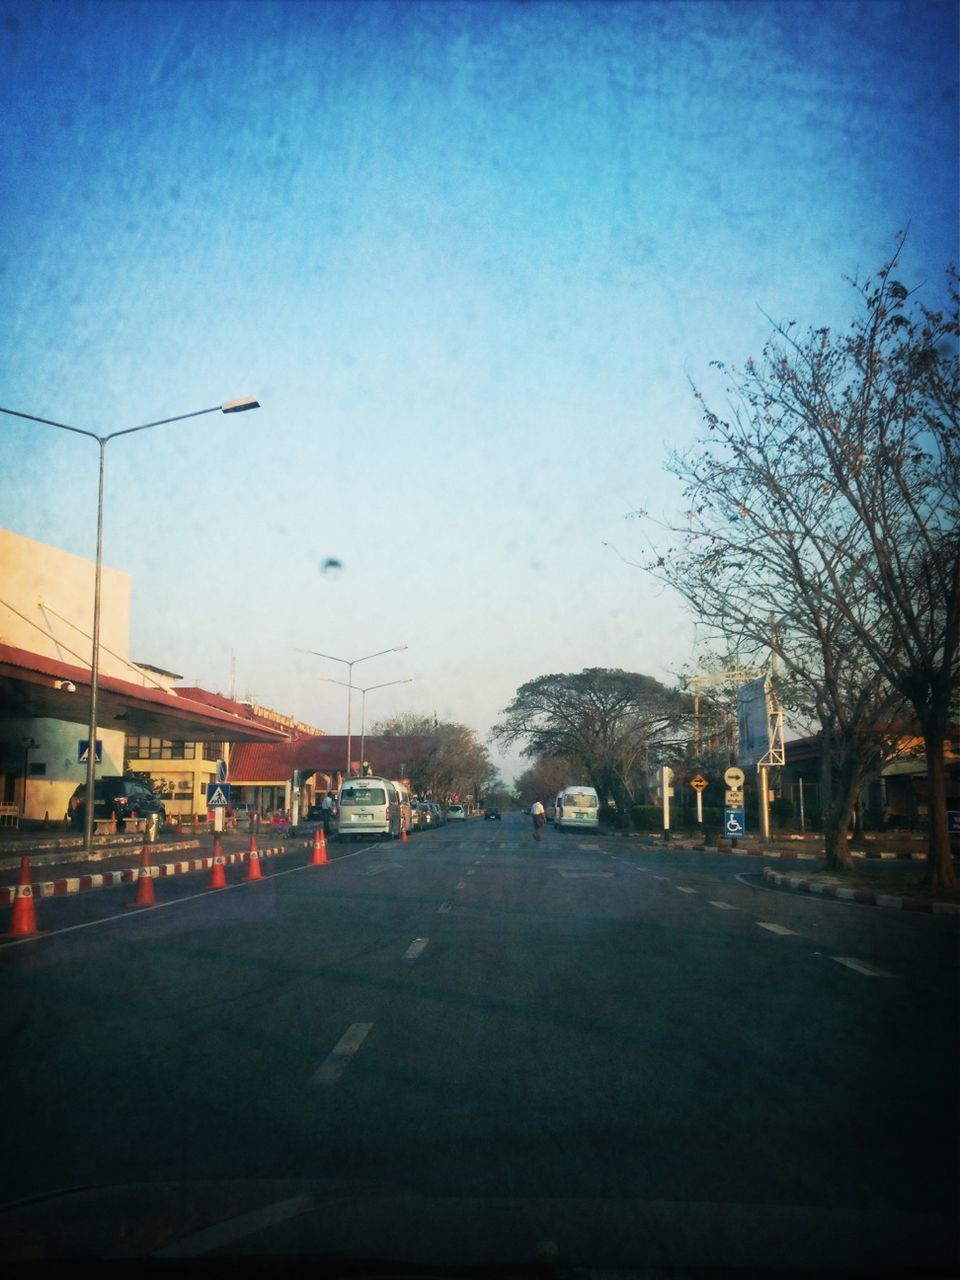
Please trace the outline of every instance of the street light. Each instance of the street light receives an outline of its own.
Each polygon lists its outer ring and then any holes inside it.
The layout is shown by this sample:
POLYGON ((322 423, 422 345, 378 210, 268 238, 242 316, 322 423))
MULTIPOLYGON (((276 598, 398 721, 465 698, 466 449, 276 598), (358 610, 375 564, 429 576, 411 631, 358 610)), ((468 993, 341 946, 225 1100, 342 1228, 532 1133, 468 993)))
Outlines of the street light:
POLYGON ((97 701, 99 666, 99 650, 104 474, 106 444, 112 439, 151 428, 215 412, 234 413, 260 408, 259 403, 254 397, 242 397, 206 409, 151 422, 102 436, 90 431, 0 406, 1 413, 65 430, 96 440, 99 446, 99 480, 93 626, 91 662, 89 728, 84 833, 84 846, 87 852, 92 852, 95 782, 97 701))
POLYGON ((388 653, 404 651, 408 648, 405 644, 350 660, 319 652, 302 649, 296 651, 317 656, 342 663, 348 666, 348 700, 346 777, 350 777, 351 755, 351 718, 352 708, 351 704, 352 678, 352 667, 357 664, 388 653))
POLYGON ((361 734, 360 757, 360 767, 362 775, 364 759, 365 711, 365 695, 370 691, 399 684, 412 682, 413 678, 400 679, 364 688, 344 684, 346 683, 332 678, 322 678, 327 682, 335 683, 359 691, 362 695, 361 734))

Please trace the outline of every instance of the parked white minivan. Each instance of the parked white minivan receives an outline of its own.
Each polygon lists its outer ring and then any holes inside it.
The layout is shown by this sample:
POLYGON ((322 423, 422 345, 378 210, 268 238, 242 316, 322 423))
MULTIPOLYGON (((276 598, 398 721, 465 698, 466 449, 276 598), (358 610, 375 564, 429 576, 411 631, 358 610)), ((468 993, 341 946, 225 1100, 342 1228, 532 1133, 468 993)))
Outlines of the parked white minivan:
POLYGON ((570 829, 597 830, 599 826, 599 801, 597 791, 591 787, 581 786, 569 786, 557 795, 555 804, 554 827, 559 830, 570 829))
POLYGON ((393 781, 378 777, 364 777, 345 780, 340 786, 338 797, 337 839, 383 836, 389 839, 398 838, 401 833, 401 813, 400 798, 393 781))

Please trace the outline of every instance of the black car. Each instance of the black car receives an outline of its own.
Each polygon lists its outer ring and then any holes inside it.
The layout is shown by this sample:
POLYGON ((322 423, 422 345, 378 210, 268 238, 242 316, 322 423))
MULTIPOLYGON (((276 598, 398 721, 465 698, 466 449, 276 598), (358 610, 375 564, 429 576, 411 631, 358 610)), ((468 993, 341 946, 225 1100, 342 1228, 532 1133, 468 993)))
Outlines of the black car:
POLYGON ((499 808, 491 807, 485 810, 484 816, 485 820, 492 819, 501 820, 501 813, 499 808))
MULTIPOLYGON (((119 823, 128 818, 146 818, 158 814, 160 827, 166 823, 166 813, 164 805, 146 783, 135 778, 118 776, 106 776, 95 780, 94 801, 94 819, 114 819, 119 823)), ((83 830, 85 823, 86 783, 77 786, 70 802, 69 807, 71 826, 76 830, 83 830)))

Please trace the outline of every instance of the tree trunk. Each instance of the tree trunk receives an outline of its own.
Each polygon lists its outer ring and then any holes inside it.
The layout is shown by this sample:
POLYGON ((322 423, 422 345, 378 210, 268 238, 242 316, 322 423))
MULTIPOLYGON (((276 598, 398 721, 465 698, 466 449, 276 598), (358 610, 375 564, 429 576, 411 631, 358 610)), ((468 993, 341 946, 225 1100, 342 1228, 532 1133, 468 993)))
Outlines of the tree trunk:
POLYGON ((943 888, 956 888, 958 881, 953 865, 947 822, 946 782, 944 760, 944 741, 946 733, 946 718, 936 714, 923 724, 929 792, 928 801, 928 819, 929 825, 927 879, 932 886, 943 888))
POLYGON ((825 853, 828 869, 841 872, 850 872, 853 868, 853 861, 850 849, 849 827, 853 809, 853 800, 849 796, 846 802, 833 804, 823 813, 825 853))

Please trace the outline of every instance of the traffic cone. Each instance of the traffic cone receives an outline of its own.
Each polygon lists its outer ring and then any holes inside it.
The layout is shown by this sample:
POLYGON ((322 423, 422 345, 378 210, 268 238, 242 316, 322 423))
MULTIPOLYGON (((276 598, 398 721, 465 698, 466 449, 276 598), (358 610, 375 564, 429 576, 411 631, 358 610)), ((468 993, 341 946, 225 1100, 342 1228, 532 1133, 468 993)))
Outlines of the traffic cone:
POLYGON ((322 826, 316 830, 314 838, 311 865, 326 865, 328 861, 325 838, 322 826))
POLYGON ((248 856, 248 863, 247 880, 258 880, 263 878, 262 869, 260 863, 260 857, 255 845, 255 841, 251 841, 252 846, 248 856))
POLYGON ((40 933, 37 927, 34 898, 30 874, 29 860, 28 856, 22 856, 19 883, 16 888, 10 930, 6 937, 30 936, 40 933))
POLYGON ((226 883, 221 838, 218 832, 214 838, 214 859, 210 882, 208 887, 212 889, 226 887, 226 883))
POLYGON ((401 832, 401 836, 400 838, 402 844, 408 841, 408 837, 407 830, 406 826, 404 825, 401 832))
POLYGON ((249 852, 251 855, 257 852, 257 844, 255 835, 253 829, 252 822, 251 824, 251 828, 249 844, 249 852))
POLYGON ((149 843, 145 842, 142 848, 140 868, 138 872, 137 889, 135 899, 129 906, 137 908, 155 906, 155 895, 151 867, 151 849, 149 843))

